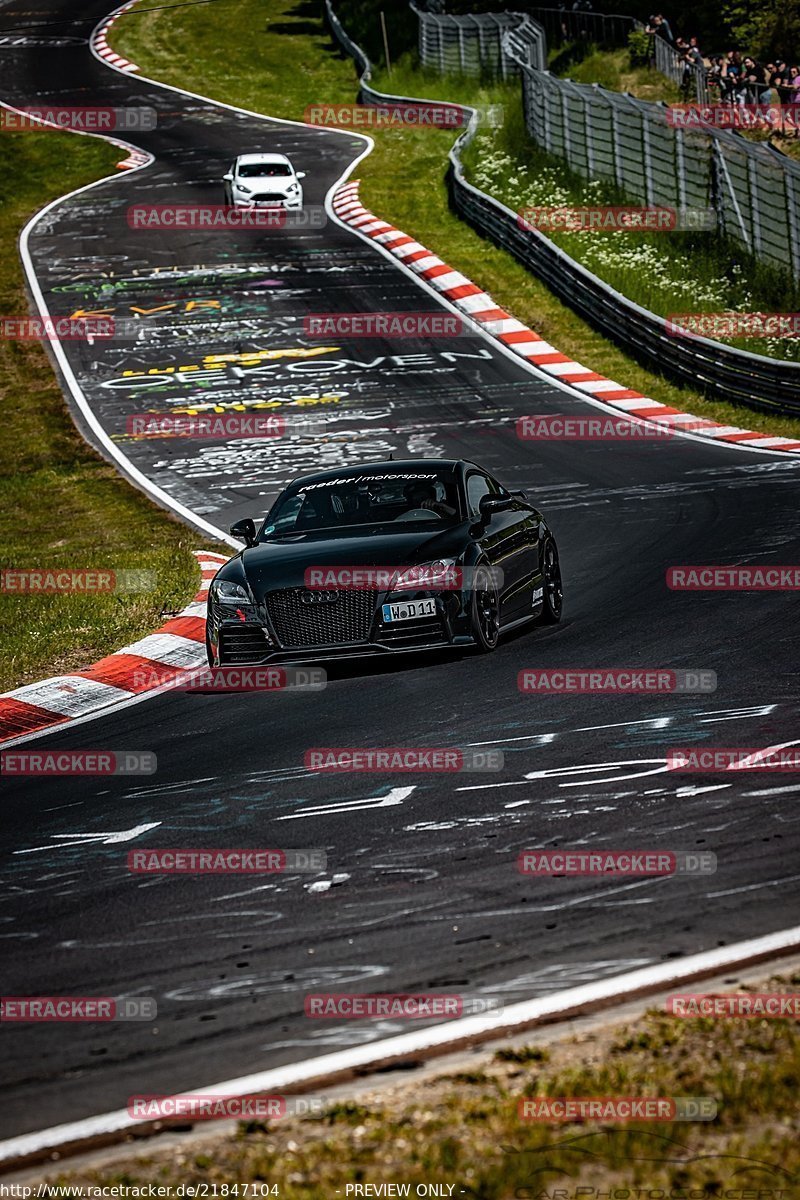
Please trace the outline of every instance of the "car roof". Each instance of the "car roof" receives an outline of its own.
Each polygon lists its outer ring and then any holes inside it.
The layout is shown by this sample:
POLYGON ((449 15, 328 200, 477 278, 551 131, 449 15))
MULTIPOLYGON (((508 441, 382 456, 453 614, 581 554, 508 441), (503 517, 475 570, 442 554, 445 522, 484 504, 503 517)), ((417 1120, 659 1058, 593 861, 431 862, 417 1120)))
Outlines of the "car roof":
POLYGON ((301 483, 322 482, 327 480, 357 478, 363 475, 373 475, 377 473, 415 474, 423 471, 432 472, 456 471, 459 467, 475 465, 461 460, 437 459, 416 459, 398 460, 397 459, 363 463, 359 465, 335 468, 309 475, 299 476, 292 480, 290 486, 294 486, 301 483))
POLYGON ((287 156, 281 154, 271 153, 249 153, 240 155, 236 158, 239 163, 253 163, 257 162, 278 163, 289 163, 290 161, 287 156))

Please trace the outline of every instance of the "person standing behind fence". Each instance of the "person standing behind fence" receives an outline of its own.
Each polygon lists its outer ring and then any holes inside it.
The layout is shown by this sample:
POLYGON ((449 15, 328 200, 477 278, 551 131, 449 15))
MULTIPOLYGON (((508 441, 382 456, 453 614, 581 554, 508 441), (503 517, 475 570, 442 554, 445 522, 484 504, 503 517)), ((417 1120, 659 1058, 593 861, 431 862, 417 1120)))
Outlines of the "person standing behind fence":
POLYGON ((727 99, 733 104, 742 105, 746 104, 747 88, 744 76, 744 68, 739 51, 728 51, 726 67, 726 77, 729 81, 727 99))
POLYGON ((764 67, 750 56, 744 59, 745 80, 747 95, 747 101, 752 104, 760 103, 764 104, 769 103, 771 96, 771 91, 768 85, 764 67))

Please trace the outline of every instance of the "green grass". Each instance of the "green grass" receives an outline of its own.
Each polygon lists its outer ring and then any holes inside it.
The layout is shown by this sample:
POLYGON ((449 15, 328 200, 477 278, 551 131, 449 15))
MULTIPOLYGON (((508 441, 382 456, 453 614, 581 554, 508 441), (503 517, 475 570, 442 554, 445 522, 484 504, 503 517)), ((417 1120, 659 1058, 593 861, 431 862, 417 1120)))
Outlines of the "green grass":
MULTIPOLYGON (((3 568, 139 569, 156 573, 157 584, 148 591, 130 594, 23 594, 0 591, 0 623, 4 629, 4 651, 0 665, 0 690, 57 672, 80 668, 157 627, 163 612, 181 608, 197 590, 199 575, 190 549, 202 547, 202 540, 144 498, 82 440, 72 423, 48 357, 39 342, 0 341, 0 398, 5 419, 0 445, 0 535, 3 568)), ((24 223, 47 200, 112 172, 120 151, 99 140, 53 130, 5 132, 0 139, 0 241, 6 251, 0 262, 0 312, 23 316, 28 310, 16 240, 24 223)))
MULTIPOLYGON (((496 248, 459 220, 450 209, 444 180, 447 152, 454 139, 449 130, 392 128, 372 131, 376 149, 359 166, 362 201, 382 217, 408 232, 488 291, 499 304, 564 352, 600 373, 661 402, 705 418, 790 437, 800 437, 800 419, 760 413, 705 396, 660 377, 623 352, 552 296, 548 289, 508 254, 496 248)), ((310 103, 349 103, 355 99, 355 75, 352 63, 337 50, 318 15, 293 0, 242 0, 156 11, 145 1, 117 21, 112 38, 116 50, 138 63, 145 75, 266 114, 298 119, 310 103)), ((470 100, 474 104, 503 103, 508 109, 508 122, 497 138, 499 146, 520 136, 518 87, 478 86, 470 80, 446 80, 416 69, 407 54, 395 64, 391 74, 375 72, 375 86, 388 92, 438 99, 470 100)))
POLYGON ((557 57, 551 65, 555 73, 579 83, 597 83, 608 90, 620 92, 628 92, 640 99, 654 102, 662 100, 668 103, 678 103, 681 99, 679 87, 661 73, 650 67, 631 67, 628 49, 602 50, 587 46, 587 51, 577 58, 566 55, 562 66, 557 57))
MULTIPOLYGON (((143 1158, 132 1159, 123 1146, 112 1163, 97 1169, 50 1169, 49 1180, 64 1186, 206 1185, 208 1196, 227 1182, 277 1184, 281 1200, 344 1200, 347 1185, 393 1183, 416 1185, 443 1182, 455 1185, 453 1194, 492 1200, 553 1200, 554 1193, 574 1197, 582 1187, 606 1192, 640 1186, 643 1198, 663 1196, 726 1196, 733 1200, 795 1200, 800 1169, 800 1146, 797 1093, 800 1082, 800 1034, 796 1021, 679 1019, 654 1010, 629 1025, 607 1027, 550 1044, 546 1054, 511 1049, 477 1059, 473 1069, 373 1091, 357 1101, 336 1103, 320 1116, 246 1126, 200 1150, 188 1143, 171 1150, 152 1145, 143 1158), (707 1096, 717 1102, 715 1120, 650 1124, 536 1123, 518 1117, 519 1099, 533 1095, 555 1097, 644 1096, 656 1097, 707 1096)), ((796 990, 797 980, 776 979, 754 991, 796 990)))

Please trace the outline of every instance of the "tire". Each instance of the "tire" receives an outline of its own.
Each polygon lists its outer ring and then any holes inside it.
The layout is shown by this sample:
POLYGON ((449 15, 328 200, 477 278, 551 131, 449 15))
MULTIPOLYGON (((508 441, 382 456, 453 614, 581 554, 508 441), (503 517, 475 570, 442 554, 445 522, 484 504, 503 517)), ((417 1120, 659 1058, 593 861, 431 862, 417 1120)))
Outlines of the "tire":
POLYGON ((499 598, 496 584, 492 575, 491 569, 487 563, 478 563, 475 569, 475 576, 471 594, 471 631, 478 653, 489 653, 495 649, 499 640, 499 598))
POLYGON ((542 613, 539 620, 544 624, 555 624, 561 621, 563 606, 563 589, 558 552, 555 540, 551 537, 547 537, 542 550, 542 567, 544 592, 542 613))

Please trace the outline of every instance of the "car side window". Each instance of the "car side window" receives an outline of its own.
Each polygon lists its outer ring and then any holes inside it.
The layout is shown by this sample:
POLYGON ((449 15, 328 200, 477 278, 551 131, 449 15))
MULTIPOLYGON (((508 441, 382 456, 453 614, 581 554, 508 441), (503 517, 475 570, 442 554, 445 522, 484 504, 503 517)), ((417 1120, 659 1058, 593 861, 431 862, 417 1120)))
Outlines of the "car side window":
POLYGON ((495 492, 491 482, 486 476, 477 472, 472 472, 467 479, 467 496, 469 511, 472 516, 480 516, 480 501, 486 495, 495 492))

